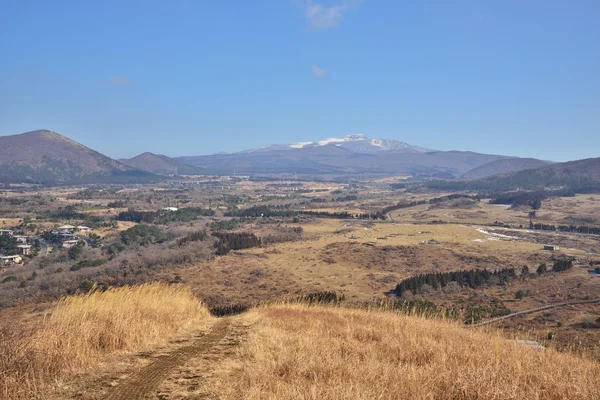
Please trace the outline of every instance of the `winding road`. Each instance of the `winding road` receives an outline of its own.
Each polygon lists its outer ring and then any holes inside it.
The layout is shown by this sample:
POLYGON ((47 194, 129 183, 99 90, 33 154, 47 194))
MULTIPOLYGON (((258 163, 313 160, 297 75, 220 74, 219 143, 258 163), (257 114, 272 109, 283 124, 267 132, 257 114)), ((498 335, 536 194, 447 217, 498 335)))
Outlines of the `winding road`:
POLYGON ((473 328, 487 325, 510 318, 522 315, 530 314, 552 308, 568 306, 584 304, 589 304, 600 303, 600 299, 596 299, 592 300, 585 300, 569 302, 564 302, 554 303, 534 308, 513 313, 502 316, 485 321, 475 324, 469 325, 465 325, 466 328, 473 328))

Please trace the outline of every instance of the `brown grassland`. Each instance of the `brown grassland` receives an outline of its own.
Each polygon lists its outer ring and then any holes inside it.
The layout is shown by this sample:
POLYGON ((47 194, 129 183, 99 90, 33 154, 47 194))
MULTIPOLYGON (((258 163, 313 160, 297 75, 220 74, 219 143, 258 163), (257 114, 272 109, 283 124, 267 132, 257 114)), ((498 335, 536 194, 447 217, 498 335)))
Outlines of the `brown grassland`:
POLYGON ((582 358, 549 350, 542 351, 525 348, 494 333, 469 330, 450 322, 382 312, 288 305, 260 308, 252 311, 256 324, 234 358, 222 364, 215 377, 207 386, 212 398, 234 399, 501 399, 600 399, 600 388, 597 384, 600 365, 582 358))
POLYGON ((80 399, 126 398, 118 394, 120 388, 132 390, 130 377, 144 377, 145 367, 157 371, 164 366, 164 378, 153 392, 140 392, 140 398, 209 399, 553 399, 598 399, 600 388, 596 383, 600 364, 575 354, 527 348, 493 330, 467 329, 453 321, 387 312, 378 309, 366 310, 299 304, 277 304, 258 307, 237 316, 214 319, 184 287, 151 284, 62 299, 27 341, 2 346, 1 398, 80 399), (177 351, 176 342, 166 340, 197 333, 207 337, 216 329, 225 329, 224 335, 202 353, 178 359, 181 365, 169 365, 168 361, 177 351), (166 344, 159 354, 152 355, 153 349, 166 344))
POLYGON ((160 284, 146 284, 135 287, 114 288, 104 292, 94 291, 85 295, 66 297, 57 302, 41 320, 36 320, 36 325, 17 332, 11 337, 6 331, 0 346, 0 399, 44 398, 43 393, 50 390, 62 377, 88 368, 116 352, 139 351, 157 346, 181 332, 192 329, 196 330, 212 321, 207 309, 185 287, 160 284))

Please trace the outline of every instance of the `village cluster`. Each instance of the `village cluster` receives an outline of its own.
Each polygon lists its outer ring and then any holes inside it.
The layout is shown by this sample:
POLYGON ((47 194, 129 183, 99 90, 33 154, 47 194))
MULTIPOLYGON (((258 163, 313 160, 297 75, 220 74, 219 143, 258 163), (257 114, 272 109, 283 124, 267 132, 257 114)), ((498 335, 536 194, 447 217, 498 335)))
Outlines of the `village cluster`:
MULTIPOLYGON (((4 229, 0 231, 0 236, 11 238, 18 243, 17 248, 20 254, 5 254, 6 250, 0 247, 0 268, 21 264, 23 261, 23 256, 32 256, 36 248, 40 248, 40 256, 44 257, 52 251, 52 247, 41 236, 29 236, 17 234, 14 230, 4 229)), ((92 232, 92 228, 85 226, 81 226, 63 225, 52 231, 52 235, 59 238, 57 245, 62 248, 68 249, 80 243, 84 243, 89 244, 89 236, 92 232)))

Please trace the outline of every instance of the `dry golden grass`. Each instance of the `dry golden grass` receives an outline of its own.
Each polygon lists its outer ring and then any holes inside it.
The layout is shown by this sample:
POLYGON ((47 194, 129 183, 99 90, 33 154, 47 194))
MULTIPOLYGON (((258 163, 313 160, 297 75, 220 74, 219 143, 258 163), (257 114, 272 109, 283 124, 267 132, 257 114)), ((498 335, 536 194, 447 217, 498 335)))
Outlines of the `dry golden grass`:
POLYGON ((525 348, 496 334, 466 329, 451 323, 389 313, 301 306, 276 306, 252 311, 258 320, 248 339, 240 348, 238 361, 222 368, 215 379, 212 396, 224 399, 485 399, 600 399, 600 388, 597 384, 600 364, 571 355, 525 348))
POLYGON ((211 320, 209 312, 185 287, 162 284, 145 284, 140 286, 116 288, 103 292, 92 292, 86 295, 66 297, 58 302, 37 328, 30 332, 21 332, 21 337, 13 336, 11 340, 4 341, 0 349, 0 399, 31 398, 50 382, 61 378, 65 373, 73 372, 92 365, 108 354, 118 351, 135 351, 149 348, 159 345, 180 332, 211 320))
POLYGON ((228 255, 205 261, 201 261, 192 266, 165 273, 163 279, 173 279, 176 273, 211 304, 261 301, 277 299, 284 294, 295 294, 330 290, 345 294, 347 299, 365 301, 381 297, 383 293, 392 289, 402 279, 424 272, 435 272, 484 267, 495 269, 498 265, 519 266, 527 264, 534 270, 540 262, 550 262, 551 253, 541 251, 542 245, 523 241, 488 240, 486 235, 477 231, 478 226, 444 225, 404 225, 323 219, 309 223, 302 224, 304 240, 272 244, 265 248, 256 248, 233 252, 228 255), (409 246, 409 249, 382 251, 383 247, 409 246), (440 243, 433 245, 426 244, 431 238, 440 243), (434 262, 440 265, 439 269, 433 269, 434 262), (535 261, 525 261, 530 257, 536 257, 535 261), (259 275, 252 275, 252 271, 261 271, 259 275), (414 256, 407 255, 413 249, 414 256), (364 245, 374 243, 374 247, 364 245))

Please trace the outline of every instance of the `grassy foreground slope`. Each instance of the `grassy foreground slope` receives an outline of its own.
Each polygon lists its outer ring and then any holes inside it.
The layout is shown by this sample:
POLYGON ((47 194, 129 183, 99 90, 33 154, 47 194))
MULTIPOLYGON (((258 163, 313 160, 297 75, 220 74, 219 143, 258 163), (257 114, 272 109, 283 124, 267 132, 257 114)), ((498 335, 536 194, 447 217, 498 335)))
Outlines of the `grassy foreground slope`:
POLYGON ((164 343, 170 338, 187 329, 196 329, 212 320, 208 311, 185 287, 162 284, 145 284, 134 287, 114 288, 104 292, 92 292, 83 296, 72 296, 62 299, 53 307, 40 324, 28 331, 5 332, 0 343, 0 399, 39 398, 43 392, 51 390, 51 385, 73 373, 79 372, 101 361, 108 361, 107 357, 116 352, 138 351, 151 348, 164 343))
POLYGON ((331 308, 294 306, 275 306, 252 311, 257 322, 249 338, 242 346, 238 362, 223 371, 214 386, 214 397, 228 399, 490 399, 600 399, 600 388, 597 384, 600 368, 599 364, 578 357, 549 350, 542 351, 526 348, 494 334, 467 329, 452 323, 396 314, 331 308))

